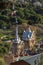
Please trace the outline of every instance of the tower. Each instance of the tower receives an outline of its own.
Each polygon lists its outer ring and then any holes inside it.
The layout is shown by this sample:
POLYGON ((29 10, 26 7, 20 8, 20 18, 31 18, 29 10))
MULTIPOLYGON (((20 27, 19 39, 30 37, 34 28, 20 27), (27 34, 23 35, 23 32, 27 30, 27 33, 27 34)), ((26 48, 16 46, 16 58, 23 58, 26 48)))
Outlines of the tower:
POLYGON ((21 40, 20 39, 18 33, 18 22, 16 17, 16 23, 15 21, 16 29, 16 36, 14 42, 14 43, 18 44, 17 43, 19 44, 21 40))
POLYGON ((10 51, 13 55, 14 53, 14 56, 19 57, 17 56, 21 56, 24 50, 24 44, 22 40, 20 38, 18 34, 18 22, 16 17, 15 25, 16 29, 15 27, 16 34, 15 32, 15 40, 14 38, 13 43, 10 49, 10 51))

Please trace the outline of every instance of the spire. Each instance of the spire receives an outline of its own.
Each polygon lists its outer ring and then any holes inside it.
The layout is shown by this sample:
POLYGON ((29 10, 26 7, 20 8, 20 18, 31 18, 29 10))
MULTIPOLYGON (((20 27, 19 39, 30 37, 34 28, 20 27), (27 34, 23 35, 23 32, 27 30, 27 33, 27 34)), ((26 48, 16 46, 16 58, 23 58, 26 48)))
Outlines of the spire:
POLYGON ((16 23, 15 21, 16 29, 16 37, 14 41, 15 43, 19 43, 21 41, 18 34, 18 22, 16 17, 16 23))
POLYGON ((16 17, 16 38, 17 42, 19 37, 18 36, 18 22, 16 17))

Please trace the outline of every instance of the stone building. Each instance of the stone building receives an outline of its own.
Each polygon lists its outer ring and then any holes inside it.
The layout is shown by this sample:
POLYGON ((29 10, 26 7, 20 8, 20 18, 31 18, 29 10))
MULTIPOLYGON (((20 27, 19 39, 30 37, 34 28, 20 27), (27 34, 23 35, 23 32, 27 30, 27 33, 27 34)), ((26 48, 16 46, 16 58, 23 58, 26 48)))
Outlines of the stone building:
POLYGON ((20 38, 18 34, 18 23, 17 18, 15 24, 16 29, 15 40, 14 38, 13 43, 10 50, 11 53, 15 55, 13 56, 17 56, 17 57, 22 55, 23 57, 25 54, 25 50, 32 50, 32 49, 35 44, 35 34, 33 30, 32 32, 29 26, 25 31, 23 31, 22 37, 22 41, 20 38))
POLYGON ((18 34, 18 22, 16 18, 15 27, 16 27, 15 30, 16 30, 15 34, 16 32, 14 40, 12 41, 12 45, 9 52, 10 55, 4 57, 6 63, 7 61, 8 65, 9 63, 17 61, 21 58, 19 57, 27 56, 30 54, 26 51, 32 50, 33 47, 35 43, 35 34, 33 30, 32 32, 30 28, 29 28, 24 31, 23 32, 22 37, 22 41, 20 38, 18 34))
POLYGON ((34 31, 31 31, 30 27, 24 31, 22 37, 23 42, 24 40, 25 45, 25 49, 32 49, 33 45, 34 47, 35 41, 35 35, 34 31))
POLYGON ((15 39, 14 38, 13 43, 11 47, 10 52, 14 54, 14 56, 19 56, 23 53, 24 49, 24 42, 22 41, 21 40, 18 34, 18 23, 17 18, 15 24, 16 28, 16 32, 15 39))

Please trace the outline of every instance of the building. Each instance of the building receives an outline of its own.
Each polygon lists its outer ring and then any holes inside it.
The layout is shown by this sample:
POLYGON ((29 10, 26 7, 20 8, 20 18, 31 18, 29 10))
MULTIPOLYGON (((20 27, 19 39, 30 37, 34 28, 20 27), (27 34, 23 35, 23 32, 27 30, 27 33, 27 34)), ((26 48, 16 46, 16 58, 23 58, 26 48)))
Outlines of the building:
POLYGON ((18 56, 24 56, 25 55, 25 51, 29 50, 33 50, 32 49, 35 44, 35 34, 33 30, 32 32, 29 26, 25 31, 23 31, 22 37, 22 41, 20 38, 18 34, 18 23, 17 18, 15 24, 16 29, 14 30, 16 30, 15 34, 16 32, 15 37, 15 38, 12 43, 13 43, 10 49, 10 51, 13 55, 14 53, 14 56, 20 57, 18 56))
POLYGON ((12 65, 31 65, 25 61, 21 60, 20 61, 9 64, 12 65))
POLYGON ((27 49, 31 48, 30 49, 34 46, 35 42, 35 35, 34 31, 31 31, 30 27, 24 31, 22 37, 23 42, 24 40, 25 45, 25 49, 29 48, 27 49))
POLYGON ((10 52, 14 54, 14 56, 18 56, 17 57, 21 55, 24 51, 24 43, 20 38, 18 34, 18 22, 16 18, 15 27, 16 25, 16 29, 15 40, 14 38, 13 43, 11 47, 10 52))
POLYGON ((11 55, 5 56, 5 62, 9 63, 8 64, 12 62, 19 61, 20 57, 28 56, 33 53, 31 52, 33 51, 31 51, 35 43, 35 35, 34 31, 31 31, 30 27, 28 28, 24 31, 23 32, 22 37, 22 41, 18 34, 18 22, 16 18, 15 24, 15 28, 16 26, 15 31, 15 37, 12 42, 12 45, 9 51, 9 54, 11 55))
MULTIPOLYGON (((15 37, 12 42, 12 45, 9 51, 9 55, 4 57, 5 62, 7 62, 9 64, 13 62, 15 62, 19 61, 19 60, 21 57, 25 57, 26 55, 26 57, 32 54, 32 51, 31 51, 35 43, 35 35, 34 31, 31 31, 30 27, 28 28, 24 31, 23 32, 22 37, 22 41, 18 34, 18 22, 16 18, 15 24, 15 28, 16 26, 15 31, 16 29, 15 33, 15 37)), ((25 65, 25 62, 23 60, 24 65, 25 65)), ((26 64, 28 65, 27 62, 26 64)), ((13 64, 15 65, 15 63, 13 64)), ((20 63, 21 63, 22 62, 20 62, 20 63)))

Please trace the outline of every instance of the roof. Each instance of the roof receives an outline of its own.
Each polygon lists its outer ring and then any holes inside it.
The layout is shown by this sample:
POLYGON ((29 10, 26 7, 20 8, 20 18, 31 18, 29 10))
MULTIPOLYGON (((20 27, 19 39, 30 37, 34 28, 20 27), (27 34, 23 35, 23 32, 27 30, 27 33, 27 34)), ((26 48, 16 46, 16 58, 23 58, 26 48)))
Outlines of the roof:
POLYGON ((31 57, 27 56, 23 56, 25 57, 20 57, 20 60, 25 60, 31 57))
POLYGON ((23 32, 22 38, 23 40, 27 40, 31 39, 32 33, 33 33, 30 28, 29 29, 23 32))
POLYGON ((23 60, 19 60, 21 61, 14 62, 9 65, 31 65, 23 60))

